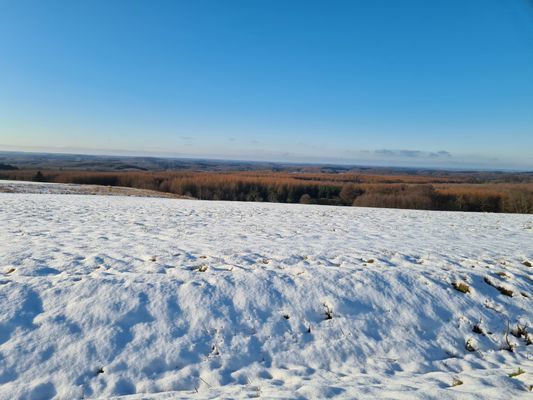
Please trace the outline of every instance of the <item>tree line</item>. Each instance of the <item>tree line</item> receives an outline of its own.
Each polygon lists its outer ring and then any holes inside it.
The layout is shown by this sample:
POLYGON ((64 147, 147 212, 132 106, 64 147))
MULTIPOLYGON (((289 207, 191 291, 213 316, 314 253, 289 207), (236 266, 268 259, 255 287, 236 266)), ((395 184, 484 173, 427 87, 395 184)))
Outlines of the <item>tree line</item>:
POLYGON ((17 179, 50 182, 129 187, 160 191, 205 200, 223 200, 314 204, 435 210, 523 213, 533 213, 533 183, 466 183, 453 177, 449 179, 406 176, 373 176, 342 174, 297 174, 270 172, 114 172, 50 170, 46 171, 24 170, 0 171, 0 179, 17 179))

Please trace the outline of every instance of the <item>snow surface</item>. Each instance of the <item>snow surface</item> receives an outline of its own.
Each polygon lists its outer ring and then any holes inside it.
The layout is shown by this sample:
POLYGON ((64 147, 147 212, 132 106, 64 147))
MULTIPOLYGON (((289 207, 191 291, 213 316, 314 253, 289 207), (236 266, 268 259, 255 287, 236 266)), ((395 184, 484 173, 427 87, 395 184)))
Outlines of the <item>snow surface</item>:
POLYGON ((532 269, 522 263, 533 258, 533 215, 521 215, 437 212, 279 204, 223 202, 127 197, 0 193, 0 399, 147 398, 391 398, 480 399, 531 398, 533 362, 526 335, 518 338, 505 330, 532 323, 532 269), (462 293, 451 286, 458 282, 468 283, 471 293, 462 293), (500 293, 494 285, 512 290, 512 298, 500 293), (503 350, 505 335, 515 351, 503 350), (515 377, 508 376, 520 368, 526 372, 515 377), (471 331, 477 323, 484 334, 471 331))
POLYGON ((0 180, 0 193, 30 193, 53 194, 72 194, 118 196, 160 197, 173 198, 185 198, 185 196, 181 196, 168 193, 143 189, 115 186, 93 185, 72 184, 62 183, 36 182, 28 181, 0 180))

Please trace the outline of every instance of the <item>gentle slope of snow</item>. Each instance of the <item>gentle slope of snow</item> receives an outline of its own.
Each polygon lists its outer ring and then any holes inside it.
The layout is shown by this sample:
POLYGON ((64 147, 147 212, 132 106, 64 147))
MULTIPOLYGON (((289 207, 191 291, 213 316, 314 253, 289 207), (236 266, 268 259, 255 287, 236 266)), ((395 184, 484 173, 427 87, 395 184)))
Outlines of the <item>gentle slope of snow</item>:
POLYGON ((116 186, 70 184, 26 181, 0 180, 0 193, 29 193, 52 194, 68 194, 91 195, 122 196, 152 197, 175 198, 183 198, 186 197, 163 192, 150 190, 116 186))
POLYGON ((504 350, 506 328, 533 323, 531 269, 521 263, 533 259, 533 216, 518 215, 435 212, 271 204, 216 202, 122 197, 28 194, 0 194, 0 398, 57 399, 105 398, 116 396, 151 398, 263 397, 268 398, 502 398, 530 398, 533 364, 526 338, 507 334, 515 352, 504 350), (451 286, 455 281, 469 284, 470 293, 462 293, 451 286), (501 293, 494 286, 512 290, 512 298, 501 293), (508 376, 520 367, 526 372, 516 377, 508 376), (471 331, 478 322, 484 334, 471 331), (467 341, 476 351, 466 350, 467 341), (456 379, 464 383, 452 387, 456 379))

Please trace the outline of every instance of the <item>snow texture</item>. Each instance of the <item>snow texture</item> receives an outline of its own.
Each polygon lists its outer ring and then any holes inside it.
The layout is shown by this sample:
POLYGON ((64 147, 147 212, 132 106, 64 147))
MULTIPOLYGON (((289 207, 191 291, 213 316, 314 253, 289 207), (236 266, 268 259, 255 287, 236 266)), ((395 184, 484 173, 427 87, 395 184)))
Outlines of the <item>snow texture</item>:
POLYGON ((76 399, 121 397, 129 399, 219 398, 304 398, 477 399, 531 398, 532 371, 531 334, 519 329, 532 326, 532 269, 525 264, 533 259, 533 216, 522 215, 438 212, 280 204, 226 202, 107 196, 2 193, 0 201, 0 399, 76 399), (511 377, 520 367, 524 373, 511 377))

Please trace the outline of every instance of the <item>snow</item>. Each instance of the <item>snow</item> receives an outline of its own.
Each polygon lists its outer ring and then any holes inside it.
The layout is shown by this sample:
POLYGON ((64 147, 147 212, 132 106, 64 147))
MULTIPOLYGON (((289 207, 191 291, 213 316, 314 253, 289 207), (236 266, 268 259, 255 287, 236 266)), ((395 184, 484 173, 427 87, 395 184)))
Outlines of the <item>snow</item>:
POLYGON ((114 186, 92 185, 71 184, 27 181, 0 180, 0 193, 30 193, 53 194, 71 194, 127 196, 152 197, 179 198, 184 198, 186 197, 162 192, 142 189, 114 186))
POLYGON ((129 399, 221 398, 403 398, 476 399, 531 398, 533 358, 525 335, 518 338, 505 332, 516 330, 517 324, 532 326, 532 269, 522 263, 533 260, 533 215, 518 215, 438 212, 280 204, 223 202, 107 196, 0 193, 0 399, 68 399, 121 397, 129 399), (471 291, 463 294, 451 284, 465 282, 471 291), (493 286, 500 286, 513 291, 510 298, 493 286), (514 352, 504 350, 505 336, 514 347, 514 352), (515 377, 508 376, 520 368, 526 372, 515 377), (471 331, 477 323, 484 334, 471 331), (466 350, 467 341, 476 351, 466 350))

